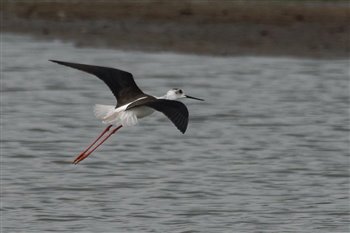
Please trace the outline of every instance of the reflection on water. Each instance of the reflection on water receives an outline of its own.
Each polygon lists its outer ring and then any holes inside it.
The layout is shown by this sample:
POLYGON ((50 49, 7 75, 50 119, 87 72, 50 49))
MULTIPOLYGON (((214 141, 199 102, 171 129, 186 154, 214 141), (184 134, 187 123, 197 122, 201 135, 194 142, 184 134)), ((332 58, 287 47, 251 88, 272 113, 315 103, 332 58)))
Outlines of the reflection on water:
POLYGON ((38 41, 25 37, 4 34, 2 44, 3 51, 1 89, 2 173, 2 227, 5 232, 254 232, 345 232, 349 230, 349 140, 349 77, 348 60, 324 60, 244 57, 222 58, 168 54, 156 54, 85 48, 74 48, 71 44, 38 41), (205 102, 184 100, 190 111, 190 121, 187 133, 183 136, 161 113, 142 120, 139 126, 123 129, 90 157, 77 166, 69 164, 79 152, 104 128, 92 115, 93 104, 115 104, 114 97, 100 80, 84 73, 50 63, 48 58, 109 66, 131 71, 142 90, 154 95, 161 95, 173 87, 181 87, 190 95, 206 99, 205 102))

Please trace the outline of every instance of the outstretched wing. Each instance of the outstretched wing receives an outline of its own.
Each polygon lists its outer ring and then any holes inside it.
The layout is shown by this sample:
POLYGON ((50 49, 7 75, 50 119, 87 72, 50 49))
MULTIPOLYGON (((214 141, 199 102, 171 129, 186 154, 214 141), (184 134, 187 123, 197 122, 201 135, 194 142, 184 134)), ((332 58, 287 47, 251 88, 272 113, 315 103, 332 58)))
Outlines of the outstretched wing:
POLYGON ((178 101, 162 99, 143 99, 139 101, 137 101, 129 105, 126 110, 133 109, 131 108, 142 106, 146 106, 154 109, 161 112, 167 116, 179 130, 183 133, 186 131, 188 124, 189 113, 187 107, 182 103, 178 101))
POLYGON ((54 60, 49 60, 51 61, 63 65, 83 71, 92 74, 96 76, 100 79, 105 82, 105 83, 110 89, 113 93, 117 100, 117 107, 128 103, 134 100, 143 96, 144 94, 139 88, 136 84, 131 73, 124 71, 118 69, 98 66, 81 64, 54 60))

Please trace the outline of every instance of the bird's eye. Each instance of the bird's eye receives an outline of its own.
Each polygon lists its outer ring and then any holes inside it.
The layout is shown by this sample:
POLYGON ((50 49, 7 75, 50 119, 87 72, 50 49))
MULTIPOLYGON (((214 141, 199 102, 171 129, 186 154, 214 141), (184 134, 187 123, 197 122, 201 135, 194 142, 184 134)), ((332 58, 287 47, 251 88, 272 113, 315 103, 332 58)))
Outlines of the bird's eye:
POLYGON ((183 94, 183 91, 181 89, 177 92, 180 94, 183 94))

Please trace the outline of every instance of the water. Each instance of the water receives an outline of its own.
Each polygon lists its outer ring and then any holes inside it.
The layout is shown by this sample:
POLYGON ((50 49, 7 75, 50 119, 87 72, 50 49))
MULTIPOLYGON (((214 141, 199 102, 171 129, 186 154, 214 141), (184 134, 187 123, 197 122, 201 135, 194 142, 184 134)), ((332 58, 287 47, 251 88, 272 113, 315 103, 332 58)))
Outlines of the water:
POLYGON ((2 35, 1 122, 2 147, 1 151, 2 189, 2 232, 221 232, 349 232, 349 63, 345 60, 325 60, 241 57, 225 58, 168 54, 159 54, 100 49, 76 48, 70 43, 38 41, 28 37, 2 35), (69 163, 105 127, 93 117, 92 108, 95 103, 115 104, 114 97, 100 80, 87 74, 48 62, 48 58, 116 67, 132 72, 139 86, 148 93, 161 96, 171 87, 181 87, 190 95, 206 99, 206 101, 184 100, 190 111, 189 129, 184 136, 160 113, 145 119, 136 127, 122 129, 94 154, 77 166, 69 163))

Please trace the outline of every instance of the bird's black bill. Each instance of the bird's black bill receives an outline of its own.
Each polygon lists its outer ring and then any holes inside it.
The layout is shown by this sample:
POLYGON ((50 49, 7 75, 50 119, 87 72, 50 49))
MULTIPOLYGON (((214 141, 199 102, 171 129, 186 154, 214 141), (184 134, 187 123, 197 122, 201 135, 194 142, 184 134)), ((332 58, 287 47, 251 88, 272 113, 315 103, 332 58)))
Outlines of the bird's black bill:
POLYGON ((197 100, 204 101, 204 99, 202 99, 190 96, 187 95, 184 97, 197 100))

